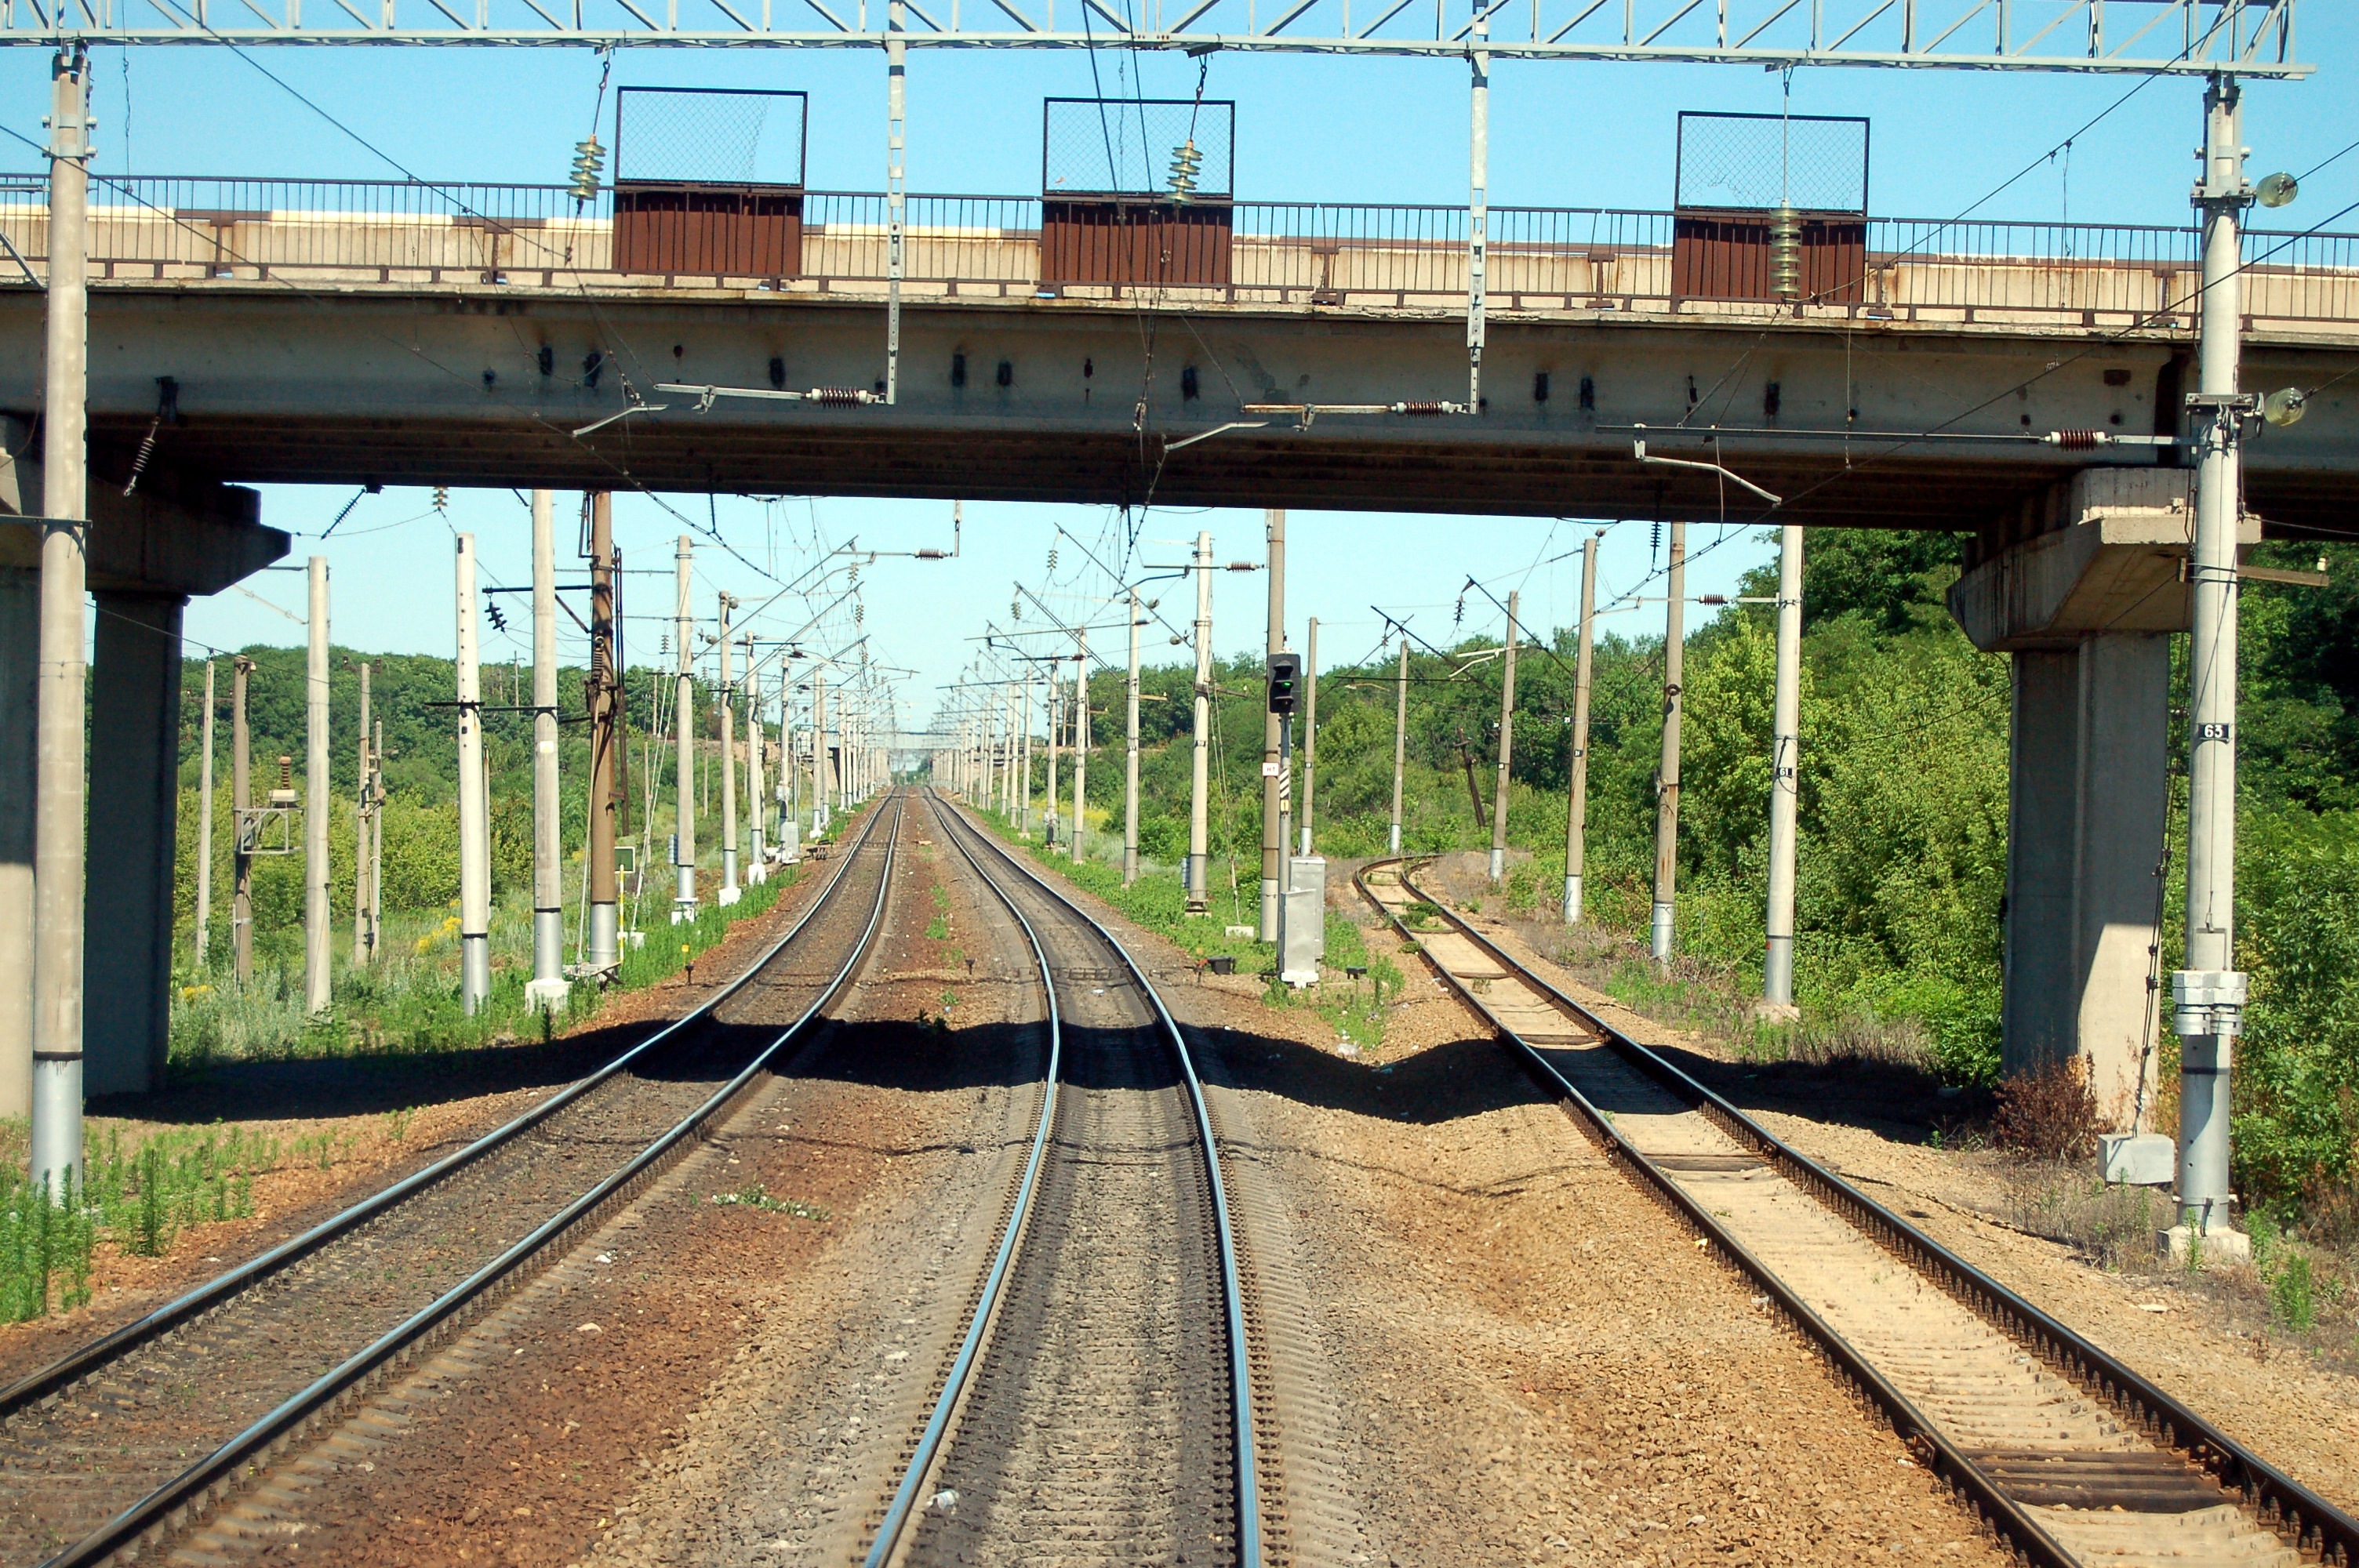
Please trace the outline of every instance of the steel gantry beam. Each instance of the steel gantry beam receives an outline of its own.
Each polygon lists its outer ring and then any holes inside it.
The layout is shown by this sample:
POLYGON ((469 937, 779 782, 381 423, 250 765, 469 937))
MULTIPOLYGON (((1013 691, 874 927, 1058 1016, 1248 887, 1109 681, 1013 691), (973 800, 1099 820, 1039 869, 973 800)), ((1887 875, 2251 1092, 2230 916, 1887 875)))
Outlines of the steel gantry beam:
POLYGON ((885 0, 0 0, 0 42, 54 46, 70 40, 139 44, 886 48, 1105 48, 1464 58, 1480 43, 1493 58, 1992 70, 2299 77, 2312 69, 2294 59, 2295 0, 1474 0, 1473 6, 1408 0, 905 0, 906 31, 892 25, 885 0))

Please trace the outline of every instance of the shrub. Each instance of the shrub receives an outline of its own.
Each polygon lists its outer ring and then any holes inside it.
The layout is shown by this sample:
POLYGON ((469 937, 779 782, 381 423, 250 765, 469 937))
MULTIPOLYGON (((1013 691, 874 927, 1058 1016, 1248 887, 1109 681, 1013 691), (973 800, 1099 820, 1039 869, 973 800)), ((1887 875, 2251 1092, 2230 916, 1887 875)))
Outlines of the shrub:
POLYGON ((2101 1125, 2096 1099, 2087 1082, 2085 1066, 2077 1057, 2049 1064, 2036 1072, 2002 1083, 1997 1092, 1998 1107, 1993 1121, 1993 1139, 2001 1147, 2020 1154, 2055 1161, 2080 1160, 2093 1155, 2101 1125))

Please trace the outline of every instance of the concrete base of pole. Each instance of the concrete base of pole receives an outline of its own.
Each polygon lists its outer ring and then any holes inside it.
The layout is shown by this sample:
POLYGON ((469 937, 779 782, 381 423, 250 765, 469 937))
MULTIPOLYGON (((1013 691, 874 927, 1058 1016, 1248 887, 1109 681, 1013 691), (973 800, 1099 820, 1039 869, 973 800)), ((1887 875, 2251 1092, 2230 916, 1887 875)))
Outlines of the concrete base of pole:
POLYGON ((1277 942, 1279 933, 1279 884, 1276 879, 1265 878, 1259 881, 1259 906, 1256 940, 1277 942))
POLYGON ((615 903, 596 903, 589 905, 586 938, 586 966, 592 972, 603 974, 613 970, 619 963, 619 909, 615 903))
POLYGON ((1401 849, 1401 829, 1397 823, 1388 825, 1388 853, 1398 854, 1401 849))
POLYGON ((1650 952, 1655 961, 1666 963, 1670 959, 1673 952, 1675 905, 1657 902, 1652 906, 1650 938, 1650 952))
POLYGON ((1790 934, 1782 935, 1772 935, 1767 938, 1765 959, 1764 1006, 1791 1009, 1794 964, 1794 940, 1790 934))
POLYGON ((462 998, 464 1013, 469 1016, 475 1014, 488 995, 490 981, 490 968, 487 933, 461 933, 462 998))
POLYGON ((53 1195, 60 1194, 67 1178, 79 1189, 83 1176, 82 1119, 83 1097, 83 1065, 82 1056, 37 1057, 33 1063, 31 1135, 28 1167, 34 1183, 49 1182, 53 1195))
POLYGON ((2207 1267, 2223 1263, 2250 1264, 2252 1243, 2248 1235, 2220 1223, 2205 1227, 2184 1223, 2157 1233, 2157 1252, 2179 1267, 2207 1267))
POLYGON ((564 1009, 570 1000, 571 982, 560 979, 535 979, 527 983, 526 1000, 529 1011, 554 1012, 564 1009))
POLYGON ((563 914, 560 909, 536 909, 533 914, 534 979, 536 983, 549 981, 562 983, 564 942, 563 914))
POLYGON ((1208 856, 1191 855, 1189 859, 1185 908, 1188 914, 1201 914, 1209 908, 1208 884, 1209 879, 1208 856))
POLYGON ((1796 1022, 1799 1020, 1800 1011, 1797 1005, 1789 1002, 1777 1002, 1765 1000, 1755 1003, 1750 1010, 1750 1017, 1756 1022, 1777 1024, 1796 1022))
POLYGON ((725 884, 717 892, 716 903, 718 907, 729 907, 739 902, 742 897, 742 888, 725 884))
POLYGON ((1581 922, 1582 913, 1583 880, 1581 875, 1568 875, 1563 881, 1561 909, 1562 922, 1569 926, 1581 922))
POLYGON ((1135 882, 1139 873, 1139 853, 1136 848, 1125 846, 1123 858, 1123 884, 1127 886, 1135 882))
POLYGON ((723 881, 721 903, 734 904, 740 891, 738 852, 732 847, 723 851, 723 881))
POLYGON ((1495 887, 1504 880, 1506 870, 1506 857, 1504 849, 1495 847, 1489 851, 1488 880, 1495 887))

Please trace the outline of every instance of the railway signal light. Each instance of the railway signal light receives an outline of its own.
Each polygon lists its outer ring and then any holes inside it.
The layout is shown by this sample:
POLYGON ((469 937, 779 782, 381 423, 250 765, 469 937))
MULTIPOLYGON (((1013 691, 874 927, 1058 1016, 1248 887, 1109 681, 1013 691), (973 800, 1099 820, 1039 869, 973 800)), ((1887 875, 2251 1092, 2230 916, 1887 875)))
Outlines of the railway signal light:
POLYGON ((1289 715, 1296 710, 1302 662, 1300 655, 1289 652, 1267 655, 1267 709, 1273 714, 1289 715))

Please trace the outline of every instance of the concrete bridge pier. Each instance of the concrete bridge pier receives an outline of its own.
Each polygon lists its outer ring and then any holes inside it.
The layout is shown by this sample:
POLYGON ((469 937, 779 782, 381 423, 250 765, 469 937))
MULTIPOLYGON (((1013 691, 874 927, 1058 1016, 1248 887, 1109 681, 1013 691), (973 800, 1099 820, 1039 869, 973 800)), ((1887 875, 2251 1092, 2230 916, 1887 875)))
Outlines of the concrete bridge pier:
MULTIPOLYGON (((2173 966, 2157 963, 2168 803, 2169 633, 2190 628, 2192 600, 2180 571, 2190 550, 2194 513, 2190 473, 2179 469, 2119 467, 2082 470, 1982 531, 1949 600, 1960 625, 1979 649, 2013 654, 2009 833, 2002 1020, 2002 1066, 2010 1077, 2076 1056, 2083 1063, 2104 1121, 2120 1130, 2152 1130, 2155 1055, 2166 1002, 2149 982, 2173 966)), ((2246 519, 2243 542, 2258 542, 2258 520, 2246 519)))
MULTIPOLYGON (((182 611, 190 596, 217 592, 287 553, 287 535, 259 525, 255 492, 151 470, 132 496, 93 475, 87 574, 95 609, 86 897, 96 916, 86 921, 84 950, 84 1084, 86 1095, 144 1091, 161 1081, 168 1042, 177 829, 182 611)), ((0 1115, 25 1115, 30 1107, 33 756, 28 743, 0 748, 0 1115)), ((37 653, 39 540, 33 528, 7 524, 6 516, 38 514, 40 463, 27 457, 28 420, 0 415, 0 733, 29 738, 37 653)))

